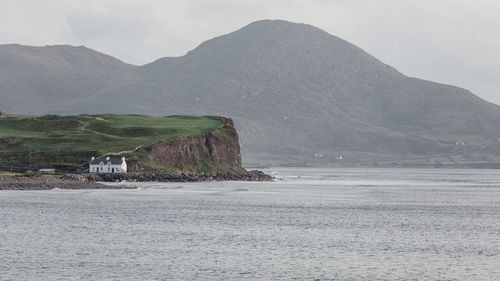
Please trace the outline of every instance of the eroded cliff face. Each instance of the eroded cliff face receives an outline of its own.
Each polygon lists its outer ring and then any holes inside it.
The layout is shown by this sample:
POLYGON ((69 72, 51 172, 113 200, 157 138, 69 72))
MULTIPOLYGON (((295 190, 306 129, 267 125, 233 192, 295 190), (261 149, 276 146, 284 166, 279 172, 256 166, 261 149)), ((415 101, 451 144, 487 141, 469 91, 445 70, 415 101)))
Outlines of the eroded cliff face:
POLYGON ((153 168, 200 172, 229 171, 245 171, 241 166, 240 146, 237 133, 232 120, 228 118, 218 117, 212 117, 223 121, 223 125, 215 130, 203 135, 193 136, 189 136, 174 140, 164 141, 157 142, 145 147, 138 151, 140 156, 137 162, 133 163, 131 168, 137 170, 142 170, 148 167, 153 168))

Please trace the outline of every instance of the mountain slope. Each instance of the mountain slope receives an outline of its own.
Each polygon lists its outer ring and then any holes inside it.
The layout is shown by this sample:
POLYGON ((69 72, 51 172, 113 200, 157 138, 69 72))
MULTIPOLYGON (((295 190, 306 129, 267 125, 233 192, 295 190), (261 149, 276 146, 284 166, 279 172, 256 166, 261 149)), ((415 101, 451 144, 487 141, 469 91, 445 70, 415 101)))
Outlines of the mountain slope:
POLYGON ((281 21, 264 20, 253 23, 237 31, 206 41, 182 57, 160 59, 144 66, 117 71, 128 78, 120 81, 109 79, 93 92, 72 103, 65 101, 65 107, 48 110, 55 113, 78 113, 125 112, 161 115, 182 114, 231 116, 235 121, 241 136, 243 159, 246 164, 323 164, 356 165, 360 163, 389 165, 430 164, 496 163, 499 159, 500 108, 479 98, 466 90, 405 76, 352 44, 312 26, 281 21))
POLYGON ((97 97, 103 89, 108 90, 130 76, 133 66, 124 63, 112 57, 84 47, 59 46, 33 47, 32 46, 10 45, 0 45, 0 97, 2 101, 0 110, 11 112, 37 113, 38 114, 55 112, 77 102, 84 97, 97 97))

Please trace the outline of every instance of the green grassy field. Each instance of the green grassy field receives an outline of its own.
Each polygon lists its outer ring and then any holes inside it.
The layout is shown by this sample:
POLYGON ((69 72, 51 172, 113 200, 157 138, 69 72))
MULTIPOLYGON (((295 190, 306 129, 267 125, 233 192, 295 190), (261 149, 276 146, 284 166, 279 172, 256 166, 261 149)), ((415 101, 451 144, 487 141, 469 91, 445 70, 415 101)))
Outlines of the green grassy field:
POLYGON ((7 115, 0 116, 0 161, 8 162, 68 164, 72 164, 87 161, 90 156, 97 156, 109 153, 131 150, 140 145, 146 145, 161 140, 175 139, 182 136, 203 134, 211 131, 219 127, 222 121, 217 120, 206 117, 182 116, 153 117, 141 115, 117 115, 108 114, 100 115, 56 116, 57 115, 35 116, 7 115))

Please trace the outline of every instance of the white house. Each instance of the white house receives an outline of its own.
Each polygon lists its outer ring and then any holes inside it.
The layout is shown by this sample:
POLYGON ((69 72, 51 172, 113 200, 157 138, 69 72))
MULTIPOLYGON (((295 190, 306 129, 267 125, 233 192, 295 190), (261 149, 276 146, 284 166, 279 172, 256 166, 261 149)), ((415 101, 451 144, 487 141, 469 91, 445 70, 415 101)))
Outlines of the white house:
POLYGON ((110 157, 102 158, 98 158, 92 157, 90 162, 89 165, 89 173, 126 173, 127 171, 127 164, 125 160, 125 157, 121 157, 121 159, 111 159, 110 157))

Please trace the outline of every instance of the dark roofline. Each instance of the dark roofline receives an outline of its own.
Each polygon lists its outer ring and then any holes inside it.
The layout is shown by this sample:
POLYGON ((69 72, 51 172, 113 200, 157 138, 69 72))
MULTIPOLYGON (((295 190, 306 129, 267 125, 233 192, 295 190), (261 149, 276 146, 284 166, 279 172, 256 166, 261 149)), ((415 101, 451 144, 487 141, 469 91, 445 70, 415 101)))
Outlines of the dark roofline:
POLYGON ((108 164, 110 161, 112 165, 121 165, 122 163, 122 162, 121 158, 112 158, 109 160, 104 159, 106 158, 97 158, 95 159, 90 161, 90 164, 96 165, 101 163, 102 161, 104 165, 108 165, 108 164))

